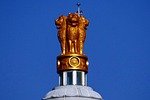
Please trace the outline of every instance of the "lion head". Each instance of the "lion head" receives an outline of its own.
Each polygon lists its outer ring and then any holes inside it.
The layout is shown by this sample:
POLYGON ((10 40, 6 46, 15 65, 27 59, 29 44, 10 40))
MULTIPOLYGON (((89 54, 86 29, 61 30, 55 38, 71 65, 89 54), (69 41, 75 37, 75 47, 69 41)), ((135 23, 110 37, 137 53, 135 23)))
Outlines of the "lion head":
POLYGON ((66 20, 66 16, 62 16, 64 15, 61 16, 57 19, 55 20, 55 24, 59 30, 60 27, 61 28, 66 20))
POLYGON ((67 17, 68 22, 71 26, 75 26, 74 27, 78 25, 79 21, 79 17, 77 13, 69 13, 68 18, 67 17))

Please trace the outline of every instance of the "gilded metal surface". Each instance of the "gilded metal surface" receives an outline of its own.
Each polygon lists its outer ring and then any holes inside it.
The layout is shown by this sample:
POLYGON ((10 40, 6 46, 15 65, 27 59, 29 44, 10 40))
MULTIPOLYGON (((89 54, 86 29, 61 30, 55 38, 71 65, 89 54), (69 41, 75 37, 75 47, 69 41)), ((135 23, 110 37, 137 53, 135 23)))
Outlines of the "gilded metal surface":
POLYGON ((57 69, 58 73, 62 71, 73 70, 78 70, 88 72, 88 59, 85 55, 73 54, 70 54, 66 55, 61 55, 57 57, 57 69))
POLYGON ((69 58, 69 65, 73 67, 78 67, 80 64, 80 58, 76 57, 73 57, 69 58))
POLYGON ((60 16, 55 22, 56 25, 58 30, 58 38, 61 45, 61 48, 62 54, 65 54, 66 50, 66 21, 67 17, 65 16, 60 16))
POLYGON ((61 53, 62 55, 69 54, 75 54, 73 53, 79 54, 83 54, 83 49, 84 43, 86 36, 86 29, 89 23, 89 22, 84 16, 80 15, 77 14, 79 13, 69 13, 69 15, 67 16, 63 16, 63 15, 58 18, 55 22, 56 25, 58 30, 58 37, 61 47, 62 53, 61 53))
POLYGON ((55 22, 56 25, 58 30, 58 39, 60 43, 61 49, 61 55, 57 57, 57 68, 58 72, 62 71, 71 70, 79 70, 87 72, 88 70, 88 59, 83 53, 84 42, 86 37, 86 29, 89 23, 89 21, 83 16, 77 13, 69 13, 68 16, 63 16, 63 15, 58 18, 55 22))

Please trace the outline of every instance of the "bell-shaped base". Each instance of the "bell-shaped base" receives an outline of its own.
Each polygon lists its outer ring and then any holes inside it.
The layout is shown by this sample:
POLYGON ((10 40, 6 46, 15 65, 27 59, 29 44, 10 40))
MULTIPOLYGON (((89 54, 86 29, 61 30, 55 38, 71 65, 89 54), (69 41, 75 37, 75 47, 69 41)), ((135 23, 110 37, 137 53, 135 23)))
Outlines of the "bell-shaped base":
POLYGON ((102 100, 102 98, 100 94, 94 91, 93 90, 92 88, 87 86, 73 85, 68 85, 66 86, 59 86, 55 88, 53 88, 55 89, 51 91, 46 94, 46 96, 41 100, 102 100))

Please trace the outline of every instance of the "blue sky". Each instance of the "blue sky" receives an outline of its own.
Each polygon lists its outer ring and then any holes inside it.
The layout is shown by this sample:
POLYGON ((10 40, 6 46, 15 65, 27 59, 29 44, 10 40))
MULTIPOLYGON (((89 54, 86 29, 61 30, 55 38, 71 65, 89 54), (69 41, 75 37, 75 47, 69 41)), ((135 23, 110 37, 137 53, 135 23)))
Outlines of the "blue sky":
MULTIPOLYGON (((150 5, 150 0, 79 0, 82 5, 81 7, 85 17, 91 21, 87 31, 87 36, 84 50, 86 55, 89 57, 89 62, 88 85, 101 94, 105 100, 149 100, 150 96, 150 5)), ((60 54, 60 48, 57 36, 57 31, 53 21, 61 15, 66 15, 70 12, 76 12, 77 9, 76 4, 78 0, 0 0, 0 92, 0 96, 1 100, 39 100, 49 91, 54 87, 58 85, 58 76, 56 72, 56 56, 60 54)))

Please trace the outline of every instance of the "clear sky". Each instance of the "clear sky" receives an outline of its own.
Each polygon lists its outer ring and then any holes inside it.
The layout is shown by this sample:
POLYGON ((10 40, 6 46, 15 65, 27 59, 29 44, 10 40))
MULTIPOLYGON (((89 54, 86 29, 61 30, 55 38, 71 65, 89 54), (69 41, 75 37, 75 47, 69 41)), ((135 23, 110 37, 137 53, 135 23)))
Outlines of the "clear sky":
MULTIPOLYGON (((82 5, 81 7, 85 17, 91 21, 87 31, 87 36, 84 51, 89 58, 90 66, 89 64, 88 85, 101 94, 105 100, 150 100, 150 0, 79 0, 82 5)), ((70 12, 76 12, 77 9, 76 4, 78 0, 0 0, 0 100, 39 100, 49 91, 54 87, 58 85, 58 77, 56 71, 56 56, 60 54, 60 48, 57 36, 57 31, 53 21, 61 15, 66 15, 70 12)))

